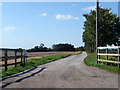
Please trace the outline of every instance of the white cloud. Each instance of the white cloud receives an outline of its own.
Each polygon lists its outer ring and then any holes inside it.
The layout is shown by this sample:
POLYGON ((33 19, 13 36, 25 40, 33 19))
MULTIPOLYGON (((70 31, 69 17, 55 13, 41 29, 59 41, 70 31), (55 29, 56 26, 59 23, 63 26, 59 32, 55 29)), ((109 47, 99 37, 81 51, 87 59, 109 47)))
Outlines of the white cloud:
POLYGON ((81 18, 77 17, 73 17, 72 15, 64 15, 58 14, 57 16, 56 14, 56 19, 59 20, 68 20, 73 19, 77 20, 81 18))
POLYGON ((9 26, 7 27, 5 27, 4 30, 6 31, 11 30, 15 30, 16 28, 17 27, 9 26))
POLYGON ((40 15, 42 16, 47 16, 47 13, 43 13, 43 14, 40 15))
POLYGON ((86 11, 95 10, 96 8, 96 6, 91 6, 89 7, 83 8, 82 10, 86 11))

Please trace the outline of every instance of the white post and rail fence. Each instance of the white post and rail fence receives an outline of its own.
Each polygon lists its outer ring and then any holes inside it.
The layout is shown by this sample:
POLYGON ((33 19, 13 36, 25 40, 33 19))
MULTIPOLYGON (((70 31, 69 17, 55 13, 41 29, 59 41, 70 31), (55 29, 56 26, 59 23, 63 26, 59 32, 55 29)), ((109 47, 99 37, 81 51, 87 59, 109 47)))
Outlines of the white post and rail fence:
POLYGON ((111 47, 97 47, 97 60, 98 64, 100 62, 106 62, 107 66, 108 64, 109 63, 113 63, 118 64, 118 68, 120 68, 120 46, 115 46, 111 47), (109 60, 108 58, 109 56, 116 57, 118 59, 116 60, 112 61, 114 60, 109 60), (111 49, 115 49, 116 51, 116 53, 112 52, 111 54, 109 51, 111 49), (100 59, 100 56, 106 56, 106 60, 102 59, 100 59), (101 50, 105 50, 104 54, 102 51, 101 53, 101 50))

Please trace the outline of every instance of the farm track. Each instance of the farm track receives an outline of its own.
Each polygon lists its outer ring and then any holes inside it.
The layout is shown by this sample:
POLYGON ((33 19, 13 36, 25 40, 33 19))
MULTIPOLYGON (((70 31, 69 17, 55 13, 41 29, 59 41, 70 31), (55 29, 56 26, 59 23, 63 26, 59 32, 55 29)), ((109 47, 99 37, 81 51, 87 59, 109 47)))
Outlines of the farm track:
POLYGON ((3 86, 6 88, 118 88, 118 74, 114 74, 106 71, 105 70, 101 70, 95 67, 89 67, 84 64, 84 60, 87 55, 85 52, 80 55, 75 55, 62 59, 46 64, 38 66, 39 67, 34 68, 31 70, 14 75, 12 76, 14 77, 9 77, 3 80, 3 86))

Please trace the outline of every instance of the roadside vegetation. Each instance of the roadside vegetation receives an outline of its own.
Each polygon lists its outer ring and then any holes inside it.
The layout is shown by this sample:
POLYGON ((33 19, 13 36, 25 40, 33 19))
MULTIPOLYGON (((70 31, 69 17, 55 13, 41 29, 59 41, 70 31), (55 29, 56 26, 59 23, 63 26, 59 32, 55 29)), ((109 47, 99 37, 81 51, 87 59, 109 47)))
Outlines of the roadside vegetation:
MULTIPOLYGON (((111 11, 111 9, 99 7, 99 23, 98 32, 99 32, 98 36, 99 40, 99 45, 97 46, 102 47, 114 45, 115 46, 120 46, 120 29, 119 31, 120 27, 120 24, 119 17, 111 11)), ((93 52, 91 53, 95 52, 96 46, 96 10, 91 10, 91 12, 87 14, 83 14, 84 18, 85 16, 86 21, 84 23, 83 41, 85 44, 84 49, 88 52, 93 52)))
MULTIPOLYGON (((108 67, 106 64, 106 62, 102 62, 98 63, 96 61, 96 54, 94 53, 96 49, 96 10, 91 10, 90 13, 86 14, 83 14, 83 15, 85 18, 86 19, 84 23, 84 30, 83 34, 82 38, 83 36, 83 41, 85 44, 84 48, 85 50, 85 51, 89 52, 88 55, 88 56, 84 61, 86 65, 91 66, 97 67, 101 69, 102 69, 115 73, 119 73, 120 69, 119 69, 117 64, 112 63, 108 63, 108 67)), ((111 11, 111 7, 110 9, 106 8, 99 7, 99 22, 98 33, 99 31, 98 38, 98 46, 101 47, 112 46, 112 45, 116 46, 120 46, 120 40, 119 42, 120 36, 120 29, 119 31, 120 25, 120 21, 118 16, 112 12, 111 11)), ((119 58, 115 57, 108 56, 108 60, 114 61, 118 61, 118 59, 119 58)), ((117 53, 117 49, 108 49, 108 53, 112 53, 113 54, 117 53)), ((101 59, 105 60, 106 58, 106 56, 100 56, 100 60, 101 59)), ((102 53, 100 52, 104 53, 103 52, 107 53, 106 52, 104 49, 99 52, 102 53)))
MULTIPOLYGON (((120 68, 118 68, 118 65, 113 63, 108 63, 108 67, 105 62, 103 62, 97 63, 96 60, 96 54, 94 53, 88 53, 88 55, 86 59, 85 57, 84 63, 89 66, 98 67, 100 69, 106 70, 113 73, 120 73, 120 68)), ((116 61, 117 59, 113 57, 108 57, 108 58, 116 61)), ((104 59, 105 59, 105 56, 100 57, 104 59)))
POLYGON ((36 67, 40 65, 48 63, 59 59, 67 57, 73 55, 78 55, 82 53, 82 52, 75 54, 67 54, 57 55, 53 55, 40 58, 37 58, 33 59, 35 58, 29 59, 26 60, 26 65, 23 67, 22 67, 19 65, 17 65, 17 68, 14 68, 14 66, 8 68, 8 71, 5 71, 3 67, 2 69, 2 72, 1 77, 4 77, 12 75, 26 70, 29 69, 36 67))

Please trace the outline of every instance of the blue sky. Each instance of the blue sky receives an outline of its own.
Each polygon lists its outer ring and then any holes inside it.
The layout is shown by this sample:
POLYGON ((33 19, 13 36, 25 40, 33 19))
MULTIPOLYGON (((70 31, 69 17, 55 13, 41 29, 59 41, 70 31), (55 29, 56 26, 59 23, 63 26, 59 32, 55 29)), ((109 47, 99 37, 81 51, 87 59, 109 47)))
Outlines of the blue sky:
MULTIPOLYGON (((50 2, 46 3, 42 2, 6 2, 2 3, 2 47, 11 48, 27 48, 25 49, 31 48, 37 45, 41 45, 39 44, 44 42, 45 46, 50 47, 54 44, 59 43, 68 43, 72 44, 76 47, 81 46, 85 45, 84 44, 82 40, 83 26, 85 20, 83 16, 83 13, 89 13, 89 11, 95 9, 95 7, 96 3, 94 2, 75 2, 77 3, 69 2, 60 2, 54 3, 56 2, 50 2)), ((116 14, 118 14, 118 3, 113 2, 109 3, 102 2, 101 4, 100 2, 100 6, 107 8, 112 8, 112 10, 111 11, 116 14)))

